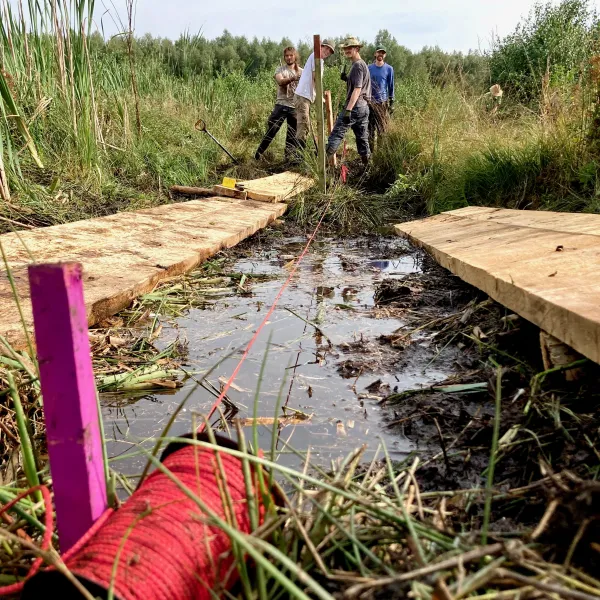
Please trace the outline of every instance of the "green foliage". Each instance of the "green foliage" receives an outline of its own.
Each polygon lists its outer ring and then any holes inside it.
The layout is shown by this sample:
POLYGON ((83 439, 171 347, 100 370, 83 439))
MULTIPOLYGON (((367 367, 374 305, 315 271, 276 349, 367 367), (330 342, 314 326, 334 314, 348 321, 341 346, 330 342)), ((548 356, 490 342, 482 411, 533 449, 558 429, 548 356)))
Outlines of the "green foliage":
POLYGON ((553 83, 573 83, 577 81, 593 51, 598 29, 598 17, 592 9, 590 0, 563 0, 559 5, 537 3, 527 18, 516 27, 515 31, 501 40, 496 40, 490 59, 491 82, 498 83, 508 91, 517 95, 522 99, 528 101, 538 97, 542 86, 542 80, 548 71, 553 83))
POLYGON ((468 156, 458 169, 447 169, 434 193, 433 202, 436 211, 450 210, 469 205, 480 205, 527 209, 580 210, 584 207, 576 199, 580 187, 574 176, 573 166, 576 160, 573 148, 566 147, 563 139, 545 139, 534 139, 524 145, 488 146, 468 156))

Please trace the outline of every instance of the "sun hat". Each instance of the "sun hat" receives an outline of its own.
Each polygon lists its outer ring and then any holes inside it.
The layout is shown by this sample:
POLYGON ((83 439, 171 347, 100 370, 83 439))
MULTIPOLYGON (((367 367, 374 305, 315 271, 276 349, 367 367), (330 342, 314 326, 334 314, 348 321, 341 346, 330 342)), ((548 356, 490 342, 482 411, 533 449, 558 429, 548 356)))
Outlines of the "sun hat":
POLYGON ((325 39, 321 41, 321 46, 325 46, 329 48, 335 53, 335 48, 332 42, 331 42, 327 39, 325 39))
POLYGON ((503 91, 500 86, 499 84, 495 84, 490 87, 490 94, 495 98, 501 98, 503 95, 503 91))
POLYGON ((364 44, 360 43, 360 42, 356 37, 350 36, 349 35, 339 46, 343 49, 351 47, 355 47, 362 48, 364 44))

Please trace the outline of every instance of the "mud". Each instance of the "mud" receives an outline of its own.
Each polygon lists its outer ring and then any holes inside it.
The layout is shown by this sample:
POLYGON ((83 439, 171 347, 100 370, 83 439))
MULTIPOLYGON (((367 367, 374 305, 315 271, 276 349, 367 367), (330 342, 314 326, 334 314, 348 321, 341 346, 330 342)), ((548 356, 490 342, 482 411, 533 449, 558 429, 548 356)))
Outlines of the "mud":
MULTIPOLYGON (((548 525, 546 536, 559 536, 569 518, 577 523, 572 507, 581 512, 581 480, 600 474, 598 366, 588 364, 577 381, 567 382, 562 372, 551 373, 535 382, 542 368, 538 329, 439 267, 430 257, 397 238, 369 237, 341 240, 326 234, 315 243, 235 382, 238 387, 229 394, 245 424, 251 421, 259 371, 266 355, 257 409, 262 447, 270 449, 271 429, 268 425, 279 399, 289 410, 278 434, 280 459, 296 466, 300 459, 285 449, 288 443, 302 454, 309 450, 314 463, 326 465, 364 443, 368 460, 383 441, 397 462, 418 456, 422 464, 416 474, 422 491, 484 488, 491 450, 497 392, 501 397, 500 433, 493 487, 508 496, 495 510, 491 531, 515 530, 538 523, 552 495, 569 498, 548 525), (543 484, 522 495, 513 491, 566 469, 574 476, 567 485, 543 484), (496 391, 499 369, 502 383, 496 391)), ((225 293, 208 306, 191 310, 183 317, 163 323, 162 344, 178 336, 188 344, 187 368, 201 372, 222 360, 212 380, 226 379, 237 363, 239 352, 251 337, 289 273, 290 262, 300 254, 307 237, 291 230, 271 229, 216 258, 208 274, 249 278, 242 291, 225 293)), ((159 434, 172 413, 190 389, 190 385, 176 393, 104 399, 104 414, 113 456, 131 453, 132 445, 159 434)), ((172 433, 186 433, 190 428, 190 413, 205 413, 215 399, 203 389, 194 389, 188 409, 176 423, 172 433)), ((482 502, 473 500, 466 513, 475 533, 481 522, 482 502)), ((598 489, 585 488, 589 504, 595 506, 598 489)), ((144 461, 131 457, 126 463, 134 473, 144 461)))

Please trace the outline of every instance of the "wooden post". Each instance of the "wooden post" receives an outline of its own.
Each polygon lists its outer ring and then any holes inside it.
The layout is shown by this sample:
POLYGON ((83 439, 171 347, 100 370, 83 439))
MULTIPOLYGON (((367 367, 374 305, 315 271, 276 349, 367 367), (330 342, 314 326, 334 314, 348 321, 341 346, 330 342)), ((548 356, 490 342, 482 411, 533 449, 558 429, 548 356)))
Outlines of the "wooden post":
POLYGON ((82 284, 81 265, 77 263, 31 265, 28 269, 46 426, 48 451, 53 482, 61 551, 66 552, 94 523, 108 507, 101 435, 82 284))
POLYGON ((320 189, 324 194, 326 191, 326 159, 325 152, 324 115, 323 86, 321 68, 321 44, 320 35, 314 35, 315 80, 316 94, 316 98, 315 102, 317 117, 317 135, 318 157, 318 169, 320 189))
MULTIPOLYGON (((324 91, 325 104, 326 118, 328 136, 329 134, 330 136, 333 129, 334 124, 332 106, 331 91, 329 90, 324 91)), ((337 157, 335 153, 332 158, 333 167, 337 167, 337 157)))

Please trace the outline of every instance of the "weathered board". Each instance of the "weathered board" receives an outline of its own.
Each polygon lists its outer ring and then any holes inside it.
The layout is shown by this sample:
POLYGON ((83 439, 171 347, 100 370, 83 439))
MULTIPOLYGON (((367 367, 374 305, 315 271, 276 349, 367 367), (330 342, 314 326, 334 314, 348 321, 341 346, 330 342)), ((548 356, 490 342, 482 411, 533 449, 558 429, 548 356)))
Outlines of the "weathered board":
POLYGON ((482 290, 495 300, 527 319, 590 359, 600 363, 600 215, 510 210, 479 207, 468 207, 421 220, 395 225, 396 232, 428 250, 441 265, 466 281, 482 290))
POLYGON ((291 172, 286 172, 259 179, 246 181, 238 181, 237 185, 242 189, 248 193, 248 198, 265 202, 282 202, 310 188, 314 185, 314 180, 310 178, 291 172))
MULTIPOLYGON (((5 234, 0 237, 15 282, 27 325, 30 330, 32 321, 27 272, 27 264, 34 262, 52 262, 75 261, 83 263, 85 298, 88 322, 91 326, 129 305, 134 298, 153 289, 156 284, 162 280, 188 271, 223 248, 230 247, 264 227, 285 212, 286 204, 266 204, 249 200, 222 198, 208 198, 82 221, 24 232, 5 234)), ((25 346, 24 333, 6 270, 0 272, 0 332, 17 350, 25 346)))

